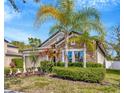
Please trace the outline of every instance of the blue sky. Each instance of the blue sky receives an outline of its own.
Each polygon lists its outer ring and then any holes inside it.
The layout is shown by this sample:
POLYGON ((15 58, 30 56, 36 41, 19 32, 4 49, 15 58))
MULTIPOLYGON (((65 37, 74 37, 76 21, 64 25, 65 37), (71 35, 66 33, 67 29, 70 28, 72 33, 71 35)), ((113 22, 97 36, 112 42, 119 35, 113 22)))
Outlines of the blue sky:
MULTIPOLYGON (((18 7, 19 7, 20 11, 20 13, 16 13, 13 9, 8 0, 4 0, 4 19, 5 23, 4 21, 4 37, 9 41, 18 40, 16 41, 21 41, 27 43, 28 41, 28 37, 35 37, 39 38, 43 41, 47 39, 49 36, 49 31, 52 25, 54 25, 54 21, 53 20, 49 20, 45 22, 45 23, 41 25, 39 29, 37 29, 34 27, 34 23, 37 10, 38 12, 39 7, 45 4, 55 4, 56 0, 41 0, 43 1, 39 4, 33 3, 33 0, 26 0, 29 1, 25 4, 22 3, 21 0, 15 0, 18 7)), ((101 14, 101 20, 103 23, 105 27, 107 32, 111 31, 111 27, 117 24, 120 24, 120 1, 118 0, 75 0, 75 7, 78 8, 84 7, 87 6, 91 6, 97 8, 98 10, 101 14)))

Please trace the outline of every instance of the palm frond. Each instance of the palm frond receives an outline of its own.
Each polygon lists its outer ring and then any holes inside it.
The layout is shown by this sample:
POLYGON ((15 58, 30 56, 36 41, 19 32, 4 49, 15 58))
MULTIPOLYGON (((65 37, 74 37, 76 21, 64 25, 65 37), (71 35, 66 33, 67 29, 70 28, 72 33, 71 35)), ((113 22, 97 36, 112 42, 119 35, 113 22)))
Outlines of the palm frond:
POLYGON ((49 17, 50 16, 58 20, 62 20, 60 21, 64 20, 62 19, 63 17, 62 13, 59 12, 59 10, 51 6, 47 5, 40 7, 40 9, 38 11, 36 19, 36 23, 39 23, 43 20, 49 17))
POLYGON ((73 11, 74 5, 73 0, 58 0, 60 8, 59 6, 59 9, 60 11, 68 13, 68 12, 73 11))
POLYGON ((91 7, 85 7, 87 8, 83 8, 82 13, 84 15, 89 18, 93 18, 94 20, 98 20, 99 22, 100 18, 100 14, 95 8, 91 7))
POLYGON ((57 32, 58 31, 60 31, 64 28, 59 24, 54 25, 50 30, 49 33, 50 35, 57 32))

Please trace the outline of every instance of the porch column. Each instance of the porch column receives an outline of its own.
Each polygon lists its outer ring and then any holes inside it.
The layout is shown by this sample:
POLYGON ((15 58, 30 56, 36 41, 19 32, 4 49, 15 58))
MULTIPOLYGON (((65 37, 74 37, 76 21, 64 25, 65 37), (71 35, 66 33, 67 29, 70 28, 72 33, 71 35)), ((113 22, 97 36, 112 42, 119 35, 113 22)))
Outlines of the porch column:
POLYGON ((23 71, 25 74, 26 70, 26 66, 25 59, 25 55, 23 55, 23 69, 24 69, 23 71))
POLYGON ((75 55, 73 50, 72 53, 72 62, 75 62, 75 55))
POLYGON ((49 61, 48 56, 47 54, 46 56, 46 60, 49 61))
POLYGON ((64 62, 64 50, 62 50, 62 62, 64 62))

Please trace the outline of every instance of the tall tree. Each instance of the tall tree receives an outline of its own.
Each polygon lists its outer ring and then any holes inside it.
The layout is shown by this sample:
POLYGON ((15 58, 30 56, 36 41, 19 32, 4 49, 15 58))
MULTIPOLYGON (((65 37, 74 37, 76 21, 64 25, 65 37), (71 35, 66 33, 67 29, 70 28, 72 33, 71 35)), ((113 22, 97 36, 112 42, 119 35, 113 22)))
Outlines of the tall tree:
POLYGON ((72 25, 72 18, 73 12, 72 14, 73 8, 73 1, 71 0, 59 0, 58 4, 60 5, 56 7, 55 6, 45 5, 40 8, 37 14, 37 17, 36 22, 39 26, 40 22, 43 22, 47 17, 47 20, 50 16, 51 17, 56 20, 57 20, 57 21, 56 25, 53 26, 51 31, 49 32, 51 33, 55 33, 53 32, 59 31, 55 29, 58 29, 63 32, 65 33, 65 41, 66 39, 65 44, 66 58, 65 67, 68 67, 68 61, 67 57, 68 53, 67 54, 68 44, 67 46, 68 38, 68 34, 71 30, 71 28, 70 28, 72 25))
POLYGON ((71 31, 75 30, 73 31, 87 31, 91 30, 92 27, 93 31, 95 29, 97 31, 102 32, 103 29, 100 22, 99 18, 99 14, 97 10, 93 8, 86 8, 82 10, 84 11, 76 12, 74 8, 74 4, 73 0, 59 0, 58 5, 57 7, 48 5, 41 6, 41 7, 38 12, 37 15, 36 22, 38 25, 51 17, 57 21, 57 22, 51 29, 50 33, 55 33, 53 32, 61 31, 65 33, 65 46, 66 56, 65 56, 66 58, 65 67, 68 67, 68 51, 67 53, 68 49, 68 35, 71 31))
POLYGON ((29 43, 32 47, 36 48, 41 44, 41 40, 37 38, 34 38, 30 37, 29 39, 28 37, 29 43))
POLYGON ((25 49, 31 48, 31 46, 27 44, 23 43, 25 42, 16 41, 12 41, 11 44, 12 44, 19 48, 19 51, 21 51, 25 49))
MULTIPOLYGON (((113 55, 111 53, 113 52, 116 53, 115 57, 111 59, 118 60, 120 60, 120 26, 119 25, 115 25, 112 29, 112 31, 110 31, 108 35, 109 35, 109 40, 106 41, 106 42, 108 46, 108 52, 112 52, 110 53, 108 53, 108 56, 113 55)), ((111 56, 111 57, 112 57, 113 56, 111 56)))

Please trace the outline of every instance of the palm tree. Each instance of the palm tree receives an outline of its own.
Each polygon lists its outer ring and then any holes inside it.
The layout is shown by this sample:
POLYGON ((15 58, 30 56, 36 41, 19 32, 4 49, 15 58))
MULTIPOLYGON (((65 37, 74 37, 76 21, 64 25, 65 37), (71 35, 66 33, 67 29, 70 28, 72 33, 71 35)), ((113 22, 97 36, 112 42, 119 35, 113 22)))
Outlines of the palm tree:
POLYGON ((85 32, 79 36, 74 37, 69 40, 71 43, 71 41, 75 41, 77 44, 78 45, 82 47, 83 45, 83 51, 84 55, 83 56, 83 60, 84 64, 83 67, 86 68, 86 56, 87 52, 86 54, 88 48, 90 51, 94 51, 94 46, 95 48, 94 41, 95 40, 99 39, 98 38, 97 36, 89 36, 91 35, 87 32, 85 32))
MULTIPOLYGON (((68 33, 71 32, 71 28, 69 28, 73 25, 72 24, 73 13, 74 15, 73 10, 73 1, 71 0, 61 0, 58 2, 59 4, 60 5, 56 7, 48 5, 45 5, 40 8, 37 14, 37 18, 36 20, 37 24, 41 24, 39 23, 42 22, 47 18, 49 18, 49 16, 50 16, 56 20, 57 20, 57 22, 52 28, 50 32, 50 33, 54 33, 54 32, 58 31, 58 28, 60 32, 61 31, 65 33, 65 52, 66 50, 67 51, 68 47, 67 43, 68 41, 68 33)), ((66 57, 65 67, 68 67, 68 58, 67 60, 68 53, 66 52, 66 57)))
POLYGON ((83 58, 84 60, 83 59, 84 63, 84 68, 86 68, 86 54, 87 48, 89 49, 93 49, 94 43, 93 45, 93 40, 98 40, 102 42, 104 41, 105 31, 104 33, 104 28, 101 22, 100 21, 100 17, 99 13, 96 9, 92 8, 84 8, 83 10, 79 11, 79 14, 78 12, 77 17, 79 20, 78 24, 81 24, 77 26, 79 27, 75 29, 78 29, 75 31, 81 32, 82 34, 82 35, 75 38, 74 36, 74 41, 77 41, 80 45, 80 43, 83 44, 84 54, 83 58), (95 32, 99 35, 95 36, 90 36, 90 32, 95 32))
POLYGON ((67 53, 68 47, 68 34, 72 31, 82 31, 83 28, 83 31, 89 31, 86 27, 90 26, 89 27, 89 29, 94 28, 98 30, 100 31, 98 32, 100 32, 102 28, 101 27, 100 21, 99 18, 99 14, 96 9, 92 8, 86 8, 82 11, 76 12, 74 8, 74 4, 73 0, 59 0, 58 5, 57 7, 48 5, 45 5, 40 8, 37 14, 36 23, 39 27, 39 24, 44 22, 45 20, 50 18, 51 17, 57 21, 57 22, 51 29, 50 33, 54 33, 55 32, 60 31, 64 32, 65 36, 64 35, 65 39, 65 49, 66 53, 65 58, 66 56, 65 60, 66 59, 65 63, 65 67, 68 67, 68 51, 67 53), (91 20, 92 18, 93 20, 93 21, 91 20))

